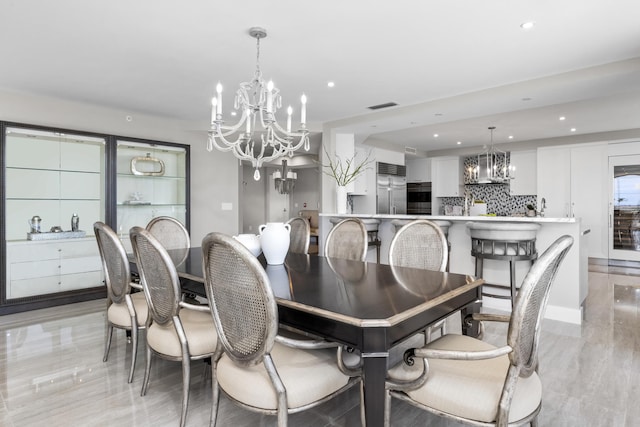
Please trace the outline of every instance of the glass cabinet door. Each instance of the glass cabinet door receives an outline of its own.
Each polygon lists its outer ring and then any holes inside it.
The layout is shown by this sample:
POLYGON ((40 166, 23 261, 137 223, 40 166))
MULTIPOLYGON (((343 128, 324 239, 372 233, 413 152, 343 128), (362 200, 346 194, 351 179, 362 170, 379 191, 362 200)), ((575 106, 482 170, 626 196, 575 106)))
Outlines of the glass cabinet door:
POLYGON ((102 286, 102 269, 92 226, 94 222, 105 218, 105 138, 18 127, 7 127, 5 133, 5 206, 6 276, 4 300, 13 300, 63 292, 102 286), (72 229, 72 218, 75 214, 79 219, 79 226, 72 229))
POLYGON ((163 145, 124 140, 117 140, 117 231, 126 247, 130 248, 128 237, 130 228, 134 226, 144 227, 153 218, 159 216, 169 216, 177 219, 187 226, 187 196, 188 188, 187 175, 188 153, 187 148, 183 146, 163 145))

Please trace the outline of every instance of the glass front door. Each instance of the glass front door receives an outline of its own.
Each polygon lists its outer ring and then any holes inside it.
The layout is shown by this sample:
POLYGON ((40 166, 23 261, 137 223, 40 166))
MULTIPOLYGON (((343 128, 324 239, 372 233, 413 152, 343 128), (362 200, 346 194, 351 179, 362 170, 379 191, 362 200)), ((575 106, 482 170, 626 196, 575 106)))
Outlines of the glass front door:
POLYGON ((610 193, 609 210, 609 259, 640 261, 640 154, 632 156, 617 156, 609 158, 610 193))

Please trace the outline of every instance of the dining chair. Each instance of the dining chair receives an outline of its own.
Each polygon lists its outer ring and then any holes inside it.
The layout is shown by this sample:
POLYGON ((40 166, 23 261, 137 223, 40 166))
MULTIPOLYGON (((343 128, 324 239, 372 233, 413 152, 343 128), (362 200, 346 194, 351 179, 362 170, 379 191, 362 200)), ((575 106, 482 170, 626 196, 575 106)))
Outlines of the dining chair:
POLYGON ((178 361, 182 364, 183 387, 180 426, 185 426, 189 398, 190 378, 190 361, 212 357, 216 347, 217 336, 209 305, 195 305, 184 302, 181 298, 181 290, 175 265, 160 242, 148 231, 139 227, 133 227, 130 231, 130 236, 150 314, 150 320, 147 325, 147 344, 145 372, 141 394, 145 396, 149 384, 152 358, 156 356, 167 360, 178 361))
POLYGON ((180 221, 175 218, 167 216, 160 216, 152 219, 146 226, 146 230, 150 232, 167 250, 188 248, 191 246, 189 233, 186 228, 180 221))
POLYGON ((308 220, 302 217, 293 217, 286 222, 291 226, 290 233, 290 239, 289 252, 295 253, 306 254, 308 253, 310 241, 310 225, 308 220))
POLYGON ((132 282, 128 258, 123 245, 115 232, 105 223, 99 221, 94 223, 93 228, 99 251, 104 275, 104 279, 107 289, 107 302, 105 346, 103 361, 107 361, 110 350, 114 328, 129 331, 131 335, 131 364, 129 372, 128 382, 132 383, 137 356, 138 331, 146 327, 148 315, 148 307, 143 292, 132 293, 132 288, 142 291, 142 286, 132 282))
MULTIPOLYGON (((391 242, 388 261, 392 268, 399 267, 407 267, 432 270, 445 272, 448 260, 448 251, 447 240, 441 228, 433 222, 426 220, 414 220, 404 225, 395 234, 391 242)), ((426 329, 425 334, 426 342, 431 341, 432 331, 439 330, 441 335, 445 334, 445 318, 426 329)))
POLYGON ((500 321, 509 323, 505 346, 497 347, 473 337, 463 335, 449 334, 437 339, 421 348, 408 350, 404 358, 406 363, 402 363, 390 370, 387 382, 385 426, 390 424, 391 397, 395 397, 439 416, 477 426, 500 426, 530 424, 535 427, 542 402, 542 387, 538 372, 538 350, 540 330, 551 286, 560 265, 573 243, 573 237, 565 235, 557 239, 538 259, 530 268, 517 295, 514 309, 510 315, 475 313, 471 318, 476 321, 500 321), (416 358, 421 359, 421 363, 415 363, 416 358))
POLYGON ((359 382, 359 378, 352 378, 340 371, 337 363, 338 345, 327 341, 297 340, 278 336, 278 309, 267 273, 258 260, 240 243, 229 236, 213 232, 203 238, 202 247, 206 294, 211 305, 214 322, 219 337, 215 355, 212 359, 213 406, 210 423, 215 426, 219 407, 220 390, 233 401, 246 409, 277 416, 278 427, 287 426, 288 415, 309 409, 326 401, 359 382))
POLYGON ((327 236, 324 248, 324 256, 361 261, 365 261, 368 245, 368 236, 365 224, 358 218, 347 218, 335 225, 329 232, 327 236))

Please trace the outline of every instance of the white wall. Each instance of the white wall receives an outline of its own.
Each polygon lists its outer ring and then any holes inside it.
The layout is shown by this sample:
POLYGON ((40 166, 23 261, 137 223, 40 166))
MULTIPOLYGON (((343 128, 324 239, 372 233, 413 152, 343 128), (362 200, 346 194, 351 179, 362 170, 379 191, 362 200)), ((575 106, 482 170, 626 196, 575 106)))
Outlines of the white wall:
POLYGON ((239 226, 238 200, 239 164, 231 154, 215 151, 210 153, 206 151, 206 123, 196 123, 145 115, 130 111, 112 109, 58 99, 0 90, 0 120, 36 125, 56 127, 74 130, 109 134, 187 144, 191 146, 191 237, 195 245, 210 231, 219 231, 229 234, 237 234, 239 226), (222 203, 231 203, 232 210, 222 210, 222 203))

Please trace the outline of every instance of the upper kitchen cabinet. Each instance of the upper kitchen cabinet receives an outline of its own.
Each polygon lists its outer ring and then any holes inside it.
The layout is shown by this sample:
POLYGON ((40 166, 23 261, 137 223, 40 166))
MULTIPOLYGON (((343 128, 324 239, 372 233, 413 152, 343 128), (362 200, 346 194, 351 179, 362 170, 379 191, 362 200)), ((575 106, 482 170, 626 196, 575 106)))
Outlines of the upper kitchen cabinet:
POLYGON ((426 182, 431 182, 431 163, 430 159, 426 158, 417 158, 413 159, 406 159, 407 177, 407 183, 426 182))
POLYGON ((510 164, 515 167, 514 177, 510 182, 510 193, 512 196, 523 195, 537 195, 537 152, 534 150, 527 150, 525 151, 512 151, 510 154, 510 164))
POLYGON ((159 216, 170 216, 176 218, 188 227, 188 203, 189 187, 188 177, 189 153, 188 146, 172 145, 121 139, 117 141, 117 230, 126 245, 130 228, 136 225, 145 225, 153 218, 159 216))
POLYGON ((457 197, 461 196, 463 187, 461 162, 460 157, 449 156, 447 157, 436 157, 431 159, 432 193, 434 197, 457 197))

